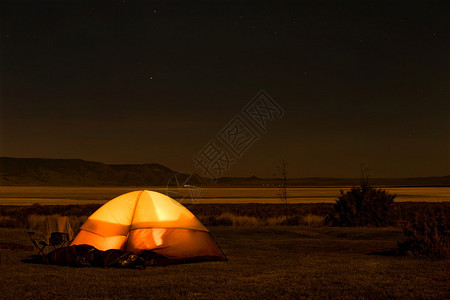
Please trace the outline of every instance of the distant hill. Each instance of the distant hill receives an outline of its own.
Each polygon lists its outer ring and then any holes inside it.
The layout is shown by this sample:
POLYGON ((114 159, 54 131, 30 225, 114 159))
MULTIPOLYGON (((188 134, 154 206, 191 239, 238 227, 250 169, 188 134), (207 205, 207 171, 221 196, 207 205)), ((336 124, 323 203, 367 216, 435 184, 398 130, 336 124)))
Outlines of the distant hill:
MULTIPOLYGON (((86 161, 79 159, 53 159, 31 158, 16 158, 0 157, 0 185, 35 185, 66 186, 165 186, 177 172, 159 164, 116 165, 97 162, 86 161)), ((190 180, 194 184, 200 184, 208 180, 194 174, 190 180)), ((177 176, 181 181, 189 176, 185 174, 178 174, 177 176)))
MULTIPOLYGON (((76 159, 57 159, 0 157, 0 185, 7 186, 27 185, 36 186, 164 186, 168 184, 175 185, 174 174, 181 185, 190 175, 182 174, 160 164, 107 164, 76 159)), ((275 186, 280 183, 280 179, 272 178, 244 177, 240 178, 234 177, 221 177, 215 183, 204 177, 194 174, 187 183, 193 185, 240 186, 275 186)), ((450 186, 450 175, 441 177, 401 178, 376 178, 370 179, 370 183, 381 186, 450 186)), ((359 178, 294 178, 288 180, 288 186, 351 186, 359 184, 359 178)))
MULTIPOLYGON (((441 177, 426 177, 404 178, 370 178, 369 183, 376 186, 404 187, 413 186, 430 186, 428 187, 437 186, 450 186, 450 176, 443 176, 441 177)), ((287 180, 287 185, 290 186, 355 186, 360 184, 360 178, 338 178, 316 177, 312 178, 292 178, 287 180)), ((227 186, 257 186, 266 185, 270 186, 279 185, 282 179, 249 177, 243 178, 222 177, 218 180, 217 184, 227 186)))

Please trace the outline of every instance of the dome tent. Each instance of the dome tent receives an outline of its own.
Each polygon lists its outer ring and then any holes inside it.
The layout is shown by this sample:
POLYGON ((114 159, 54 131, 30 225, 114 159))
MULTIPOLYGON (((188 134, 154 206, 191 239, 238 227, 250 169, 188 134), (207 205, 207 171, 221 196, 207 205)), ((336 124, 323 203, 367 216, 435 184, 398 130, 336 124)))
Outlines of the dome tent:
POLYGON ((91 215, 81 227, 79 233, 70 245, 90 245, 100 250, 118 249, 124 251, 129 251, 139 255, 148 250, 175 260, 228 260, 212 238, 209 232, 193 214, 181 204, 169 197, 160 193, 145 190, 127 193, 110 200, 91 215))

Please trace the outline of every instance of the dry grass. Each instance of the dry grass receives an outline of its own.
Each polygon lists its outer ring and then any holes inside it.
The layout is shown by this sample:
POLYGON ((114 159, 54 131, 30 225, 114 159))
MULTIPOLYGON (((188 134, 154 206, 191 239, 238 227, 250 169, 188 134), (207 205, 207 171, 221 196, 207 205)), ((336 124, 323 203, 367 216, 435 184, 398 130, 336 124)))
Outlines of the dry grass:
POLYGON ((20 227, 20 225, 16 219, 17 218, 15 218, 8 216, 1 216, 0 214, 0 227, 12 228, 16 227, 20 227))
POLYGON ((218 216, 199 216, 200 221, 207 226, 263 226, 286 225, 294 224, 297 225, 320 226, 324 224, 325 217, 308 214, 304 216, 293 216, 289 217, 283 216, 270 217, 270 218, 247 216, 237 215, 227 212, 221 214, 218 216))
POLYGON ((219 223, 222 219, 222 223, 225 220, 229 220, 233 226, 254 226, 259 225, 259 221, 256 217, 242 216, 234 215, 230 213, 224 213, 218 217, 219 223))
MULTIPOLYGON (((427 298, 442 299, 450 297, 450 288, 447 281, 450 276, 450 262, 370 254, 395 249, 397 240, 402 238, 402 231, 394 228, 342 228, 291 226, 217 226, 209 229, 229 259, 229 262, 215 262, 148 268, 144 270, 89 268, 76 268, 45 265, 22 264, 21 260, 34 252, 21 250, 1 250, 0 294, 2 298, 14 299, 35 298, 151 298, 157 299, 192 298, 210 299, 215 298, 316 298, 362 298, 366 299, 395 298, 427 298)), ((7 241, 29 246, 24 230, 0 228, 0 243, 7 241)))
MULTIPOLYGON (((187 205, 187 208, 203 222, 206 226, 225 225, 234 225, 238 224, 247 225, 301 225, 318 226, 323 223, 323 218, 330 214, 333 210, 333 205, 325 203, 307 204, 289 204, 286 212, 284 204, 261 204, 249 203, 247 204, 209 204, 187 205)), ((40 205, 36 204, 29 206, 0 206, 0 227, 27 227, 29 215, 51 215, 56 214, 70 217, 74 231, 84 219, 98 209, 101 205, 97 204, 75 205, 40 205)), ((447 219, 450 219, 450 202, 434 203, 414 203, 394 203, 394 207, 391 226, 398 226, 402 224, 406 221, 413 221, 418 212, 427 211, 431 213, 435 213, 441 211, 447 219)))
POLYGON ((325 217, 321 216, 317 216, 312 214, 307 214, 307 215, 303 217, 303 219, 304 225, 313 226, 320 226, 324 224, 325 217))

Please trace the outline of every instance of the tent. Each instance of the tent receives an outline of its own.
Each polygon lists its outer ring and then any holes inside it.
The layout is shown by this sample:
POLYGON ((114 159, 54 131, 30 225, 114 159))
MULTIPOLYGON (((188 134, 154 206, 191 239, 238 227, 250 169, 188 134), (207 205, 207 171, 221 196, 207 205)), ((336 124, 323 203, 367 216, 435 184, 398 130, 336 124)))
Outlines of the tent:
POLYGON ((79 233, 70 245, 90 245, 99 250, 105 251, 111 249, 116 249, 134 253, 139 256, 148 249, 173 260, 226 260, 225 256, 212 238, 209 232, 193 214, 181 204, 166 195, 152 191, 145 190, 127 193, 117 197, 105 204, 92 214, 81 227, 79 233))

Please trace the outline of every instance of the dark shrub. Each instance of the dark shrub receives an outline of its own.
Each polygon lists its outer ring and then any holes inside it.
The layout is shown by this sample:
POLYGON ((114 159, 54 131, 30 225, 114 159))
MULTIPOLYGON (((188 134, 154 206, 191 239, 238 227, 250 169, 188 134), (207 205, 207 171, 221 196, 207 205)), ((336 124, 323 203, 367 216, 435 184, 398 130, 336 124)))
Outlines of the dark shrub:
POLYGON ((13 228, 18 226, 16 219, 9 217, 5 216, 7 217, 0 216, 0 227, 13 228))
POLYGON ((450 257, 450 243, 449 224, 443 213, 439 212, 440 213, 423 213, 417 216, 415 221, 411 222, 407 222, 404 228, 404 233, 407 239, 403 242, 399 242, 398 247, 398 251, 400 255, 412 254, 419 256, 427 256, 431 258, 444 259, 450 257))
POLYGON ((297 216, 291 216, 293 217, 288 217, 279 224, 282 225, 295 226, 300 224, 299 219, 299 217, 297 216))
POLYGON ((28 226, 28 222, 29 210, 26 210, 28 209, 22 207, 22 208, 19 209, 13 212, 12 217, 16 219, 17 220, 17 224, 22 224, 19 226, 23 227, 27 227, 28 226))
POLYGON ((233 222, 229 217, 225 216, 207 216, 205 217, 199 217, 199 219, 202 223, 203 225, 208 226, 232 226, 233 224, 233 222))
POLYGON ((335 226, 385 226, 391 224, 391 214, 394 198, 397 196, 389 193, 382 189, 373 187, 367 184, 363 184, 359 187, 354 187, 349 191, 345 193, 341 189, 341 194, 338 198, 334 207, 334 212, 327 217, 327 224, 335 226))

